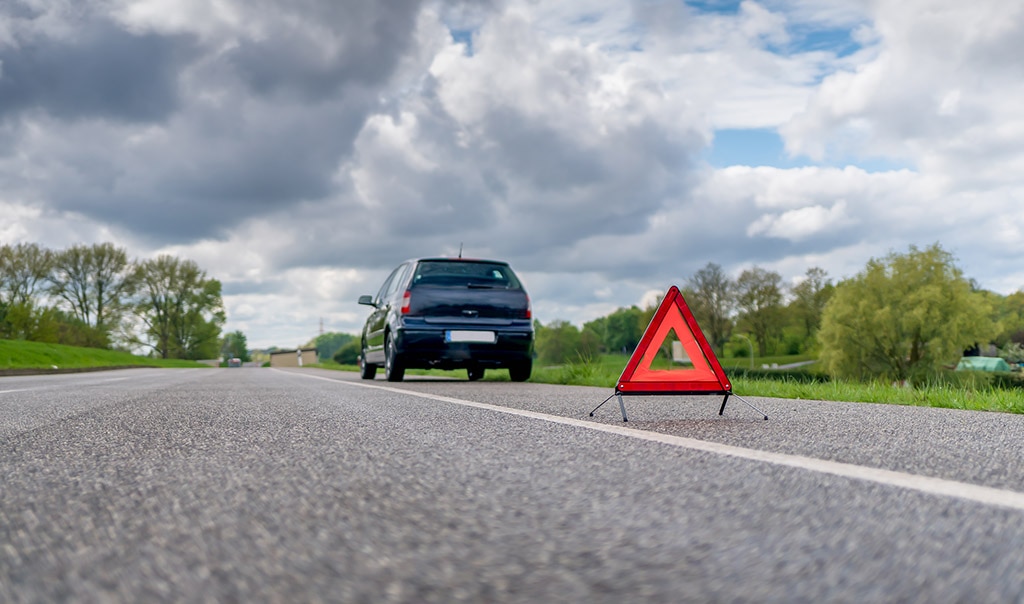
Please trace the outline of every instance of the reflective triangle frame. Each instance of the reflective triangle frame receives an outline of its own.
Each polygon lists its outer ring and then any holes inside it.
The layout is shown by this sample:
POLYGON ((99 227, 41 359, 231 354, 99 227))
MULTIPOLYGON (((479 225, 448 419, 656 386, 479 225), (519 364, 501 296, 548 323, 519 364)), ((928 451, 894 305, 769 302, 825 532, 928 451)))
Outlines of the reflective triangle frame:
POLYGON ((731 394, 731 384, 678 288, 672 285, 659 306, 616 384, 616 393, 642 395, 677 394, 731 394), (674 330, 693 365, 689 368, 660 370, 650 368, 664 342, 674 330))
POLYGON ((748 401, 732 392, 732 386, 713 351, 678 288, 672 285, 651 320, 616 384, 615 392, 589 413, 591 417, 602 406, 610 400, 617 397, 624 423, 628 420, 622 395, 724 395, 718 415, 722 416, 730 396, 734 396, 768 420, 768 416, 748 401), (650 369, 665 339, 674 330, 694 367, 689 368, 662 370, 650 369))

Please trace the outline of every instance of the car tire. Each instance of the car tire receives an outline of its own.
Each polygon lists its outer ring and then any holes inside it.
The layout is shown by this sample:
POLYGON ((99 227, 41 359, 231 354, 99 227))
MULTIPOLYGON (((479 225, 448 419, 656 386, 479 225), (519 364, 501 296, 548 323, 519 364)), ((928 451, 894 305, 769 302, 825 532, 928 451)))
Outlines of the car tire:
POLYGON ((385 337, 385 377, 388 382, 399 382, 403 380, 405 368, 393 340, 392 332, 388 332, 385 337))
POLYGON ((468 381, 477 381, 483 378, 485 373, 485 369, 481 367, 471 367, 467 368, 468 381))
POLYGON ((365 352, 362 352, 360 359, 360 375, 363 380, 372 380, 376 377, 377 365, 366 362, 365 352))
POLYGON ((532 372, 532 359, 528 359, 509 366, 509 372, 510 380, 514 382, 524 382, 528 380, 532 372))

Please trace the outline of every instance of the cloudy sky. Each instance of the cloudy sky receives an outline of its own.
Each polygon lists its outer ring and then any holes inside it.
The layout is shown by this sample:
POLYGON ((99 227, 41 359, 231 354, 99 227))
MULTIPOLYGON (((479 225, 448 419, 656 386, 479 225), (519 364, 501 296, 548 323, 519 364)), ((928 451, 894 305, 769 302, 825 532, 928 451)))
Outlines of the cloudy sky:
POLYGON ((242 329, 252 346, 296 346, 325 330, 357 333, 368 310, 354 303, 360 294, 375 292, 388 270, 410 256, 464 254, 509 260, 528 286, 537 319, 582 322, 648 299, 713 261, 733 276, 754 265, 777 271, 791 284, 815 265, 837 280, 857 273, 871 257, 939 241, 981 286, 1006 295, 1024 286, 1024 3, 999 0, 667 0, 459 1, 399 0, 0 0, 0 242, 38 242, 57 250, 76 243, 116 242, 141 259, 168 252, 194 261, 223 283, 229 330, 242 329))

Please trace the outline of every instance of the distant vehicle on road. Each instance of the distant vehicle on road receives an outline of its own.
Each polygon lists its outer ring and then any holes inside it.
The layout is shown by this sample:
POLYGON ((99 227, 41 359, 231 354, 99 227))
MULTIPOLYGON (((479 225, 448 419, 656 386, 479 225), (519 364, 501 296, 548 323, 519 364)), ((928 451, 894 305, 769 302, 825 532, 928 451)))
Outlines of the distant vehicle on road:
POLYGON ((517 276, 505 261, 453 258, 422 258, 407 261, 394 269, 375 296, 363 295, 358 303, 374 307, 362 331, 360 363, 362 379, 374 379, 378 367, 383 366, 386 379, 393 382, 401 381, 408 368, 466 369, 469 380, 480 380, 487 368, 508 368, 511 381, 527 381, 532 371, 534 333, 530 299, 517 276))
POLYGON ((236 367, 242 367, 242 362, 240 358, 232 358, 228 360, 228 366, 229 368, 236 367))

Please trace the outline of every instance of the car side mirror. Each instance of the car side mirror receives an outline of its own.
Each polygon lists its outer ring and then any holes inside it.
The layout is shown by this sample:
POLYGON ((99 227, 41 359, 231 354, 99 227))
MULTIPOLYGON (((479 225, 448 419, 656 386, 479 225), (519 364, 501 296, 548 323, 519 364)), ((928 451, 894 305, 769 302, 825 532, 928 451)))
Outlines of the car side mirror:
POLYGON ((373 299, 373 296, 367 295, 363 295, 359 297, 358 302, 360 305, 364 305, 375 306, 373 299))

